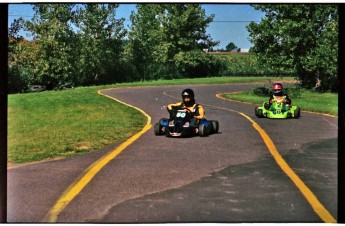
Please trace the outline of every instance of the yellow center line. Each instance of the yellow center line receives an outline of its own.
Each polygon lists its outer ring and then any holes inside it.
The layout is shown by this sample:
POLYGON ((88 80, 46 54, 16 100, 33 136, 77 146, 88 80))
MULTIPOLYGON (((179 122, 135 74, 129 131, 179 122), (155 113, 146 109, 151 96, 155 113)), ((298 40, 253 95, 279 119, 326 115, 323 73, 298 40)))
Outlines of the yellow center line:
POLYGON ((52 208, 46 215, 43 220, 45 222, 52 222, 50 223, 57 222, 58 216, 73 199, 81 192, 94 177, 97 173, 113 159, 142 135, 146 132, 152 127, 151 122, 151 117, 146 113, 142 110, 138 108, 123 102, 110 96, 101 93, 101 91, 98 91, 99 94, 105 96, 135 109, 139 111, 146 116, 147 122, 143 129, 139 132, 131 137, 115 149, 111 151, 105 155, 95 162, 85 170, 81 177, 68 187, 64 193, 60 197, 52 208))
MULTIPOLYGON (((336 220, 329 212, 321 203, 313 193, 298 176, 291 168, 279 153, 270 137, 268 135, 254 120, 247 115, 241 112, 235 110, 208 105, 205 106, 218 108, 229 111, 235 112, 241 115, 251 122, 253 127, 257 130, 262 138, 268 149, 278 165, 283 171, 291 180, 296 186, 309 203, 315 212, 324 222, 329 223, 336 223, 336 220)), ((223 98, 219 93, 215 96, 222 99, 226 100, 228 99, 223 98)))

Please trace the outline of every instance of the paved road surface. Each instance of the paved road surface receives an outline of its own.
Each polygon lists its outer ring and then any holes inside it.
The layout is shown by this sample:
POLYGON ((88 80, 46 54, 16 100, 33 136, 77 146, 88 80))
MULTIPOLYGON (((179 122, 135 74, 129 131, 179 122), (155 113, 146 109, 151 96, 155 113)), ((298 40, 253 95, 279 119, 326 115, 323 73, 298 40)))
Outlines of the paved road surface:
MULTIPOLYGON (((93 179, 58 216, 57 222, 111 222, 115 223, 140 222, 322 222, 306 199, 273 159, 261 137, 246 118, 234 111, 242 112, 252 118, 267 132, 281 155, 336 220, 337 213, 337 118, 303 112, 300 119, 282 120, 256 119, 254 115, 254 105, 232 102, 217 98, 215 94, 248 89, 254 85, 203 85, 191 86, 195 92, 197 102, 204 104, 207 118, 218 120, 220 124, 220 133, 204 137, 198 137, 178 139, 154 136, 152 128, 127 148, 100 171, 93 179)), ((8 222, 41 222, 67 187, 80 177, 86 168, 106 153, 116 148, 120 144, 81 156, 8 169, 8 222)), ((152 117, 152 124, 168 114, 163 105, 180 100, 180 93, 186 86, 113 89, 102 92, 141 109, 152 117)))

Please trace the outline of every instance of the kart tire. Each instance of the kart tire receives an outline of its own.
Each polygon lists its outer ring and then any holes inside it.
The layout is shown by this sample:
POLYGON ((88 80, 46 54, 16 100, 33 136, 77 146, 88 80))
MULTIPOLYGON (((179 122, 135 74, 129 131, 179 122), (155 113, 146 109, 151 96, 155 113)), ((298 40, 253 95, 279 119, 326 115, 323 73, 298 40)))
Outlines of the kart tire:
POLYGON ((199 131, 198 132, 200 137, 208 136, 207 135, 208 133, 207 128, 204 124, 200 124, 198 129, 199 131))
POLYGON ((258 107, 255 107, 255 116, 258 117, 258 107))
POLYGON ((211 121, 212 125, 212 133, 218 133, 219 129, 219 122, 215 120, 213 120, 211 121))
POLYGON ((258 109, 257 112, 257 117, 259 118, 263 118, 264 117, 263 110, 262 109, 258 109))
POLYGON ((154 134, 157 136, 162 135, 161 131, 161 127, 160 123, 156 123, 154 126, 154 134))
POLYGON ((300 116, 300 109, 298 106, 294 111, 294 118, 299 118, 300 116))

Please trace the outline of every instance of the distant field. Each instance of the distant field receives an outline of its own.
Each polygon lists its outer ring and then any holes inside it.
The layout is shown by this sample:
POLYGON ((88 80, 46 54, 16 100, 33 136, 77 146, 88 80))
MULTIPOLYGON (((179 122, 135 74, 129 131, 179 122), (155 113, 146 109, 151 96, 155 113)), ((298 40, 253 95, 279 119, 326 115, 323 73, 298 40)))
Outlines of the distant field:
POLYGON ((278 72, 277 70, 271 69, 267 66, 263 65, 259 63, 257 58, 254 54, 250 53, 236 53, 219 52, 215 53, 208 53, 215 57, 220 58, 223 63, 224 61, 225 67, 221 73, 222 75, 251 76, 275 76, 279 73, 284 76, 291 77, 296 76, 295 72, 291 70, 291 71, 278 72))

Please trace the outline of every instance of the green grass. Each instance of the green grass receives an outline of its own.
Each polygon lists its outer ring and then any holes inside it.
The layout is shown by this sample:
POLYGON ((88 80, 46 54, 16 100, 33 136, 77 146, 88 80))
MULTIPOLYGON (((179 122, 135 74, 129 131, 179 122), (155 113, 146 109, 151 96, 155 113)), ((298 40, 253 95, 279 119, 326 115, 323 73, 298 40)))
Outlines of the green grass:
MULTIPOLYGON (((338 115, 338 94, 330 93, 317 93, 306 90, 301 89, 301 96, 298 98, 292 98, 292 105, 298 105, 302 110, 328 114, 333 115, 338 115)), ((255 104, 262 105, 262 103, 268 101, 269 97, 263 97, 255 95, 252 91, 248 91, 244 92, 229 94, 222 95, 226 98, 244 102, 254 103, 255 104)))
POLYGON ((131 136, 142 129, 145 123, 146 118, 135 110, 118 103, 110 99, 101 96, 96 92, 99 87, 91 88, 78 88, 73 90, 59 91, 53 91, 37 93, 9 95, 8 102, 8 159, 9 163, 19 163, 37 161, 50 158, 71 156, 95 150, 121 141, 131 136))
MULTIPOLYGON (((8 163, 13 164, 31 162, 60 157, 68 157, 96 150, 125 140, 142 129, 147 119, 140 113, 134 109, 130 108, 110 99, 97 94, 97 90, 115 87, 174 85, 201 84, 243 83, 250 82, 260 82, 269 83, 278 78, 262 77, 217 77, 215 78, 185 79, 175 80, 162 80, 147 82, 127 83, 97 87, 82 87, 71 90, 57 91, 47 91, 39 93, 15 94, 8 96, 8 163)), ((293 81, 293 78, 283 78, 283 81, 293 81)))

